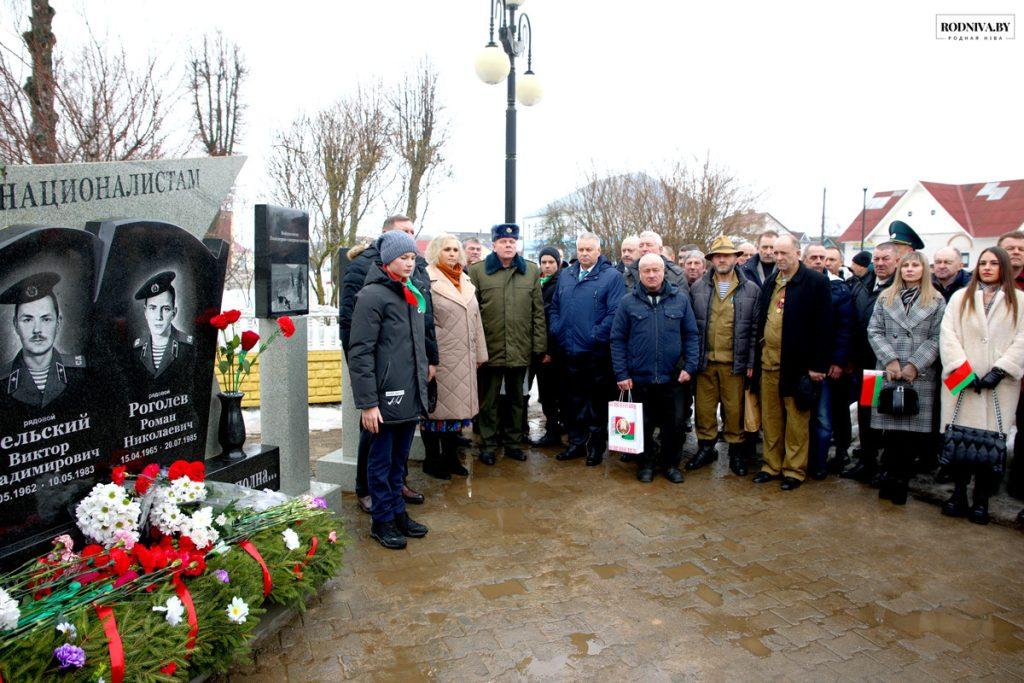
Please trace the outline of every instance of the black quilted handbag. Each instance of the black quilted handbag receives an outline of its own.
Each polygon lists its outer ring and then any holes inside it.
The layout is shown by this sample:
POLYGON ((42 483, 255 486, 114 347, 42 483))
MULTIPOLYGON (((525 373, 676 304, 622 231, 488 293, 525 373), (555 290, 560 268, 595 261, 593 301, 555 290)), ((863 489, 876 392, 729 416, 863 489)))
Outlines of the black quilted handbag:
POLYGON ((877 410, 881 414, 891 415, 895 417, 905 417, 914 416, 919 413, 919 398, 917 392, 908 382, 900 381, 893 384, 888 384, 882 388, 879 394, 877 410))
POLYGON ((963 399, 964 389, 959 393, 950 424, 946 425, 942 440, 942 445, 939 460, 941 466, 958 468, 963 467, 988 466, 993 475, 1002 475, 1005 469, 1007 452, 1007 439, 1004 429, 999 401, 995 390, 991 390, 996 414, 998 431, 956 425, 957 416, 963 399))

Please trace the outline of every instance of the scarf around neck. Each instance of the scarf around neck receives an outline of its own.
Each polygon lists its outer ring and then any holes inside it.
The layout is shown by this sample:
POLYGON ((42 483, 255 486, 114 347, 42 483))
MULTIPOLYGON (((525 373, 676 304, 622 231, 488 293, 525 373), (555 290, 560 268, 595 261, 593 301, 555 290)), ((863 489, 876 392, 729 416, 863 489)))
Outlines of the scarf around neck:
POLYGON ((439 261, 436 265, 437 269, 454 285, 457 290, 461 292, 461 277, 463 270, 462 265, 457 263, 453 268, 439 261))
POLYGON ((905 309, 908 313, 920 295, 920 287, 908 287, 910 288, 905 288, 900 292, 900 296, 905 309))
POLYGON ((396 275, 385 266, 381 267, 391 280, 401 283, 405 300, 408 304, 414 306, 419 313, 425 313, 426 305, 425 298, 421 292, 414 284, 411 279, 404 279, 396 275))

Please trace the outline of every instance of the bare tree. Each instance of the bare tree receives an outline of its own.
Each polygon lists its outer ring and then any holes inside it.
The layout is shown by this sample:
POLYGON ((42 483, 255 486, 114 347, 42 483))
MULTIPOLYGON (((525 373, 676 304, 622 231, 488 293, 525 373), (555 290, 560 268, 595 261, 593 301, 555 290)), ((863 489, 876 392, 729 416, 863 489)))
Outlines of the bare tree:
POLYGON ((236 242, 231 242, 229 258, 225 278, 225 288, 230 289, 236 289, 241 291, 247 308, 252 307, 251 295, 254 278, 253 255, 251 250, 236 242))
POLYGON ((218 32, 212 37, 204 35, 201 47, 193 47, 189 54, 190 87, 196 126, 196 135, 209 156, 227 156, 232 154, 236 143, 239 139, 238 128, 241 123, 244 107, 239 98, 241 86, 248 72, 238 46, 225 40, 222 33, 218 32))
POLYGON ((423 60, 414 74, 408 74, 394 87, 389 96, 389 102, 393 119, 390 141, 400 165, 399 169, 405 201, 404 214, 414 221, 418 218, 420 199, 435 178, 449 175, 443 150, 448 140, 448 128, 442 116, 443 108, 437 93, 438 73, 429 61, 423 60))
POLYGON ((349 205, 347 209, 348 227, 345 243, 350 244, 355 242, 359 225, 371 206, 379 200, 390 183, 387 174, 391 160, 388 143, 391 129, 391 123, 380 84, 375 84, 368 86, 359 86, 350 98, 343 102, 344 124, 354 144, 354 161, 350 179, 349 205))
POLYGON ((55 39, 49 29, 54 10, 43 0, 32 0, 31 28, 23 35, 31 63, 17 56, 0 55, 0 140, 0 160, 15 163, 40 163, 140 159, 161 157, 167 137, 166 119, 171 105, 161 87, 167 75, 151 56, 140 67, 133 67, 124 51, 112 52, 105 47, 107 40, 98 38, 90 32, 87 45, 69 58, 54 56, 55 39), (19 84, 25 70, 32 71, 23 90, 19 84))

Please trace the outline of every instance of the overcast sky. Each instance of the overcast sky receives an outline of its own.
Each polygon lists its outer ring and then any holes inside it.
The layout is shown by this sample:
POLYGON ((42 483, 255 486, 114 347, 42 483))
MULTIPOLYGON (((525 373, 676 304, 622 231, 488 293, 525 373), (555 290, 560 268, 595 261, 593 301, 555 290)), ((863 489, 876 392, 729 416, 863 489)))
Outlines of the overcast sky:
MULTIPOLYGON (((917 179, 957 183, 1024 178, 1023 91, 1020 84, 1024 37, 1002 42, 951 43, 935 39, 935 12, 1023 13, 1024 3, 1001 0, 945 2, 714 2, 528 0, 524 6, 534 25, 534 69, 545 85, 544 101, 519 113, 519 217, 573 190, 592 163, 614 172, 652 169, 678 156, 709 154, 763 196, 756 208, 772 213, 790 229, 819 231, 822 187, 828 187, 827 230, 834 233, 852 221, 860 208, 862 186, 872 191, 907 188, 917 179)), ((487 39, 487 0, 419 0, 240 2, 226 0, 120 1, 53 0, 59 44, 69 45, 81 35, 86 15, 94 31, 123 42, 131 55, 156 54, 180 62, 188 44, 217 27, 243 48, 251 72, 243 96, 248 106, 244 140, 237 151, 250 157, 241 177, 242 211, 251 216, 251 204, 266 199, 264 163, 273 132, 303 111, 315 112, 366 79, 395 80, 426 54, 437 66, 452 133, 448 151, 454 177, 433 191, 425 223, 427 231, 472 230, 500 221, 503 213, 504 85, 488 86, 476 79, 472 63, 487 39)), ((16 43, 11 17, 22 2, 5 0, 2 42, 16 43)))

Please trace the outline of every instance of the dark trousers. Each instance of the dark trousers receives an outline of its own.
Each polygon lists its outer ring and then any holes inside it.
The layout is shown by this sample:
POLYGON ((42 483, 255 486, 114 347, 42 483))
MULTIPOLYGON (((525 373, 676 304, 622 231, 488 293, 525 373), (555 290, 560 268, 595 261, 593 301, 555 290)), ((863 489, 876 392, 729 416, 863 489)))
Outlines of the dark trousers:
POLYGON ((533 368, 537 379, 539 399, 546 422, 546 428, 549 432, 558 430, 564 421, 564 383, 562 359, 553 355, 553 361, 547 364, 539 363, 535 364, 533 368))
POLYGON ((370 434, 367 467, 367 477, 370 495, 372 499, 372 517, 375 522, 386 522, 405 512, 405 505, 402 490, 409 453, 417 424, 415 421, 391 425, 380 425, 378 434, 370 434))
POLYGON ((681 459, 684 435, 682 428, 684 416, 684 387, 675 381, 661 384, 634 385, 632 392, 634 402, 642 403, 644 416, 644 452, 639 457, 640 467, 653 467, 658 464, 663 468, 678 467, 681 459), (660 449, 659 458, 655 458, 656 447, 653 438, 655 428, 660 429, 660 449))
POLYGON ((505 446, 519 448, 523 435, 522 426, 524 413, 523 388, 527 370, 527 366, 515 367, 491 367, 484 364, 479 371, 481 399, 478 419, 483 448, 492 449, 502 445, 499 441, 499 395, 504 380, 508 420, 503 422, 503 441, 505 446))
POLYGON ((613 387, 610 356, 604 351, 580 354, 566 354, 565 359, 566 422, 570 446, 579 446, 589 441, 599 453, 604 451, 603 446, 607 440, 608 405, 613 387))
POLYGON ((913 474, 916 455, 924 448, 928 447, 931 441, 931 434, 927 433, 892 430, 881 432, 884 444, 884 449, 881 460, 881 470, 887 473, 888 479, 903 483, 909 481, 913 474))
POLYGON ((830 403, 832 431, 832 439, 837 450, 848 450, 852 441, 852 426, 850 412, 850 405, 853 401, 851 393, 851 381, 849 375, 843 374, 838 380, 826 379, 830 392, 830 403))
POLYGON ((1016 411, 1016 418, 1017 431, 1013 445, 1013 456, 1007 476, 1007 493, 1015 498, 1024 499, 1024 392, 1022 392, 1016 411))
POLYGON ((369 490, 367 480, 367 464, 372 434, 363 428, 360 419, 359 434, 359 439, 357 451, 356 496, 363 497, 369 495, 369 490))

